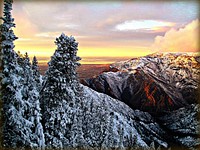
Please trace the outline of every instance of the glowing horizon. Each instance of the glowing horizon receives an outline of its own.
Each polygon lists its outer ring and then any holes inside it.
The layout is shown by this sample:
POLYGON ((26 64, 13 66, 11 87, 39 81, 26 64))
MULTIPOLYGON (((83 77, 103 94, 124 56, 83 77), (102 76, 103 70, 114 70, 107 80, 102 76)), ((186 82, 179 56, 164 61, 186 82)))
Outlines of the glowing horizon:
MULTIPOLYGON (((20 38, 15 41, 15 50, 23 53, 28 52, 29 56, 33 57, 34 55, 40 58, 50 58, 53 54, 57 46, 54 44, 55 38, 60 36, 62 32, 69 36, 74 36, 79 45, 78 56, 83 57, 82 64, 90 64, 109 63, 114 62, 114 58, 123 58, 121 59, 127 58, 144 56, 156 52, 154 51, 185 52, 196 52, 199 50, 198 43, 199 20, 197 19, 199 14, 198 12, 199 8, 196 2, 129 2, 116 1, 112 2, 108 1, 100 2, 92 2, 88 1, 78 2, 66 1, 68 2, 60 1, 56 2, 48 1, 47 2, 41 1, 35 2, 31 0, 29 1, 20 1, 20 0, 13 3, 13 9, 12 14, 15 19, 16 27, 13 32, 20 38), (88 58, 97 58, 99 57, 103 58, 92 61, 88 58), (110 61, 106 59, 110 57, 110 61)), ((41 62, 45 60, 38 60, 41 62)))

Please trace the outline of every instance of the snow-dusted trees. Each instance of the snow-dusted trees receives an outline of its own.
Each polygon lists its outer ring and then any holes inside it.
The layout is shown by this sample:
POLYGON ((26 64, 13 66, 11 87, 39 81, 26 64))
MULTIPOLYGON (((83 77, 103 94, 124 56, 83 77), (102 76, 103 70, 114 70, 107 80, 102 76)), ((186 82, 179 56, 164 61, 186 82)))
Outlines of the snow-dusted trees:
POLYGON ((56 38, 56 42, 57 48, 49 63, 48 62, 49 67, 45 75, 45 79, 44 84, 41 91, 41 98, 40 98, 42 105, 43 118, 43 122, 46 144, 49 147, 72 147, 76 145, 75 139, 81 138, 82 134, 77 132, 81 132, 81 128, 74 124, 74 123, 78 122, 76 114, 79 110, 78 109, 80 100, 79 97, 80 91, 79 85, 77 81, 76 68, 79 64, 78 62, 80 58, 76 56, 78 44, 73 37, 68 37, 62 33, 60 37, 56 38), (75 134, 73 129, 78 129, 75 134))
POLYGON ((30 142, 31 140, 30 146, 33 147, 43 147, 44 145, 44 141, 43 128, 41 122, 40 104, 39 101, 39 91, 38 82, 34 80, 36 79, 34 77, 33 70, 31 69, 31 65, 30 60, 27 53, 26 52, 23 58, 23 62, 22 67, 23 71, 22 78, 23 79, 21 84, 22 84, 23 89, 22 90, 22 100, 27 104, 27 108, 25 113, 24 116, 27 120, 31 122, 32 126, 31 125, 30 142))
POLYGON ((14 20, 11 15, 12 5, 12 0, 5 0, 4 7, 4 12, 3 10, 4 16, 4 17, 0 18, 3 20, 3 24, 1 26, 1 49, 2 57, 4 68, 6 67, 4 66, 12 66, 16 64, 16 60, 15 58, 16 56, 14 50, 13 52, 14 46, 13 41, 17 39, 13 32, 12 27, 15 27, 14 20), (5 58, 6 56, 6 60, 5 58))
POLYGON ((14 51, 14 46, 13 41, 18 38, 14 34, 12 28, 15 27, 14 20, 11 15, 12 5, 12 0, 4 0, 4 17, 2 18, 3 22, 1 26, 1 47, 2 59, 3 75, 2 84, 3 116, 4 121, 3 128, 3 142, 4 146, 9 147, 25 147, 23 146, 32 147, 38 147, 43 145, 41 141, 43 141, 42 138, 43 133, 41 123, 40 124, 39 102, 37 89, 34 86, 34 82, 32 78, 31 70, 28 55, 25 55, 25 59, 20 59, 19 55, 14 51))
POLYGON ((2 90, 3 108, 4 116, 3 137, 5 147, 6 146, 16 146, 18 141, 20 141, 19 137, 20 131, 21 130, 14 127, 17 127, 13 125, 22 126, 24 125, 19 122, 21 118, 18 118, 20 114, 18 113, 19 109, 20 108, 17 108, 21 102, 19 95, 16 95, 16 91, 20 91, 19 83, 20 77, 16 75, 15 75, 17 71, 21 71, 21 70, 17 65, 17 60, 15 52, 13 50, 14 46, 13 41, 18 38, 14 35, 12 28, 16 26, 13 22, 14 20, 11 16, 12 5, 12 1, 7 0, 4 4, 4 17, 2 18, 3 22, 1 26, 1 43, 2 61, 3 69, 2 90))
POLYGON ((32 65, 33 77, 34 79, 37 83, 40 88, 41 81, 40 79, 41 77, 39 76, 41 76, 39 71, 38 62, 36 56, 34 56, 32 61, 32 65))
POLYGON ((77 50, 78 44, 72 36, 68 37, 69 36, 66 36, 62 33, 60 37, 58 39, 57 37, 55 42, 57 46, 58 46, 56 51, 55 56, 59 61, 60 58, 60 60, 57 65, 55 60, 55 66, 56 68, 58 64, 62 69, 61 71, 66 74, 66 78, 68 83, 72 84, 73 83, 77 80, 77 77, 76 68, 81 64, 77 61, 81 60, 81 58, 77 56, 77 50))
MULTIPOLYGON (((1 45, 1 44, 0 45, 0 150, 3 145, 3 141, 2 143, 3 139, 3 129, 2 131, 3 124, 3 120, 2 115, 3 111, 2 106, 3 108, 2 93, 2 84, 1 83, 3 75, 2 72, 2 68, 3 70, 2 65, 2 53, 1 48, 2 50, 1 45)), ((1 27, 2 29, 2 24, 0 24, 0 43, 1 43, 2 40, 2 32, 1 31, 2 31, 1 27)))

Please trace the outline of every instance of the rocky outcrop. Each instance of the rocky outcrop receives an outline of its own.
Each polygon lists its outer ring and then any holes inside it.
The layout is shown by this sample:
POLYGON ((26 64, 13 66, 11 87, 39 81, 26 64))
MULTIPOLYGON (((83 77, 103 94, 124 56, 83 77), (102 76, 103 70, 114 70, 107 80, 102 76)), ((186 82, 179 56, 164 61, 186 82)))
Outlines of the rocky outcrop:
POLYGON ((104 73, 102 74, 96 78, 85 80, 84 84, 99 92, 101 92, 109 95, 114 98, 118 99, 124 102, 132 108, 150 112, 164 112, 172 110, 179 108, 188 104, 188 102, 183 99, 181 92, 176 89, 170 88, 170 85, 167 85, 155 79, 150 76, 145 74, 142 70, 139 70, 134 73, 129 74, 128 72, 120 72, 112 73, 114 72, 104 73))

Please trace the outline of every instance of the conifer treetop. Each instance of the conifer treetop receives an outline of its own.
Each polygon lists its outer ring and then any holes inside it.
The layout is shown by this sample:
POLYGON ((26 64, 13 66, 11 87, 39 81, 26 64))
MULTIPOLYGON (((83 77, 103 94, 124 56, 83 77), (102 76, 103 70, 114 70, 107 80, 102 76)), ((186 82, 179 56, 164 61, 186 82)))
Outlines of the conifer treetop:
POLYGON ((4 15, 2 16, 5 16, 0 18, 4 21, 3 26, 4 27, 8 29, 12 27, 15 27, 14 18, 12 18, 12 14, 11 13, 13 0, 4 0, 4 9, 3 13, 4 15))
POLYGON ((57 45, 57 48, 54 54, 51 58, 51 61, 47 64, 49 64, 49 68, 47 72, 47 74, 54 74, 54 76, 65 76, 69 82, 77 79, 76 70, 77 67, 81 65, 80 64, 78 61, 82 59, 81 58, 77 56, 78 46, 78 44, 74 38, 74 37, 71 36, 69 37, 63 33, 59 36, 61 37, 56 38, 55 44, 57 45))
POLYGON ((39 70, 38 66, 38 62, 36 56, 34 56, 32 60, 32 70, 38 72, 38 77, 39 75, 39 71, 38 68, 39 70))
POLYGON ((36 56, 34 56, 33 59, 33 64, 36 64, 37 66, 38 62, 36 56))
POLYGON ((13 52, 14 47, 15 47, 13 42, 17 39, 17 38, 14 33, 12 29, 14 26, 15 28, 14 17, 13 19, 11 14, 12 6, 12 0, 4 0, 4 6, 3 17, 0 18, 1 19, 3 20, 3 24, 1 24, 0 29, 1 35, 0 39, 1 47, 1 51, 3 56, 2 60, 3 60, 4 65, 8 63, 8 62, 12 62, 16 56, 14 56, 14 50, 13 52), (5 61, 6 60, 8 61, 5 61))

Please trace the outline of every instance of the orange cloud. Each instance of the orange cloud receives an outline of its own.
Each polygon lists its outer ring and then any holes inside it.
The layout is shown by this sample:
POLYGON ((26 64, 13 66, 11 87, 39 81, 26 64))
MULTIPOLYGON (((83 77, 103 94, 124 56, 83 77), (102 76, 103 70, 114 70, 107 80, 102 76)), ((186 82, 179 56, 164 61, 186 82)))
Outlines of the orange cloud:
POLYGON ((197 19, 188 24, 184 27, 177 30, 176 29, 172 29, 166 32, 164 36, 157 36, 155 39, 153 44, 151 48, 153 51, 172 52, 195 52, 199 51, 199 20, 197 19))

